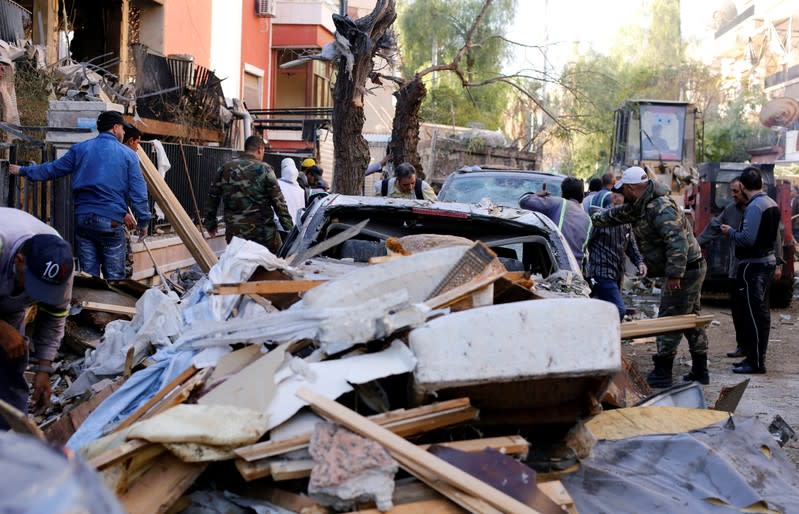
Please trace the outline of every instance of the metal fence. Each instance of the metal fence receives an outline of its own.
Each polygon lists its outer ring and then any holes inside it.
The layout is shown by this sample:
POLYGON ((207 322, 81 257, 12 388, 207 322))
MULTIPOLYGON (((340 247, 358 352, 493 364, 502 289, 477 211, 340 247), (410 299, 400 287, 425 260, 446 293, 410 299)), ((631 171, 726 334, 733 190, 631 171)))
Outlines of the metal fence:
MULTIPOLYGON (((227 148, 217 148, 164 142, 163 147, 171 166, 164 176, 166 182, 182 206, 196 224, 200 220, 213 176, 218 167, 235 156, 237 151, 227 148)), ((71 187, 72 180, 70 175, 51 181, 35 182, 9 175, 7 168, 8 161, 0 161, 4 164, 0 170, 0 198, 2 205, 25 210, 55 228, 67 240, 74 244, 74 208, 71 187)), ((143 142, 142 147, 153 162, 157 163, 156 153, 153 143, 143 142)), ((42 150, 41 162, 47 162, 55 157, 55 151, 49 146, 42 150)), ((167 225, 168 221, 164 219, 158 219, 155 215, 150 230, 167 225)), ((9 162, 16 162, 16 148, 12 146, 9 162)), ((155 212, 153 207, 154 201, 150 199, 151 212, 155 212)))

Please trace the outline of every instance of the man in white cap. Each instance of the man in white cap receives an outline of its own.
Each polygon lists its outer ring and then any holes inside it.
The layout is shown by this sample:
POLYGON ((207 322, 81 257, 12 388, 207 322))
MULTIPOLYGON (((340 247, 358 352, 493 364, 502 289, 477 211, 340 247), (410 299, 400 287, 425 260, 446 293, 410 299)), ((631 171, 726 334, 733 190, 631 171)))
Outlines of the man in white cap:
MULTIPOLYGON (((50 374, 53 370, 51 364, 63 336, 72 291, 73 259, 70 245, 60 237, 56 230, 26 212, 10 208, 0 208, 0 281, 0 399, 27 413, 29 387, 24 375, 28 362, 29 344, 25 334, 25 321, 28 308, 37 304, 32 341, 37 362, 31 369, 35 372, 33 383, 34 393, 33 398, 34 410, 43 410, 50 403, 50 374)), ((9 428, 0 417, 0 430, 9 428)))
MULTIPOLYGON (((671 197, 669 188, 651 179, 641 167, 633 166, 624 171, 621 179, 614 185, 614 190, 621 192, 625 198, 625 204, 591 216, 594 226, 601 227, 630 223, 650 277, 666 277, 666 282, 662 290, 658 317, 663 317, 687 314, 701 314, 701 287, 707 270, 700 247, 682 210, 671 197)), ((657 336, 657 354, 653 356, 654 370, 647 375, 647 380, 651 387, 663 388, 672 386, 672 368, 676 350, 684 333, 687 339, 692 358, 692 370, 683 378, 688 381, 698 381, 703 384, 708 384, 707 356, 708 342, 705 330, 697 328, 657 336)))

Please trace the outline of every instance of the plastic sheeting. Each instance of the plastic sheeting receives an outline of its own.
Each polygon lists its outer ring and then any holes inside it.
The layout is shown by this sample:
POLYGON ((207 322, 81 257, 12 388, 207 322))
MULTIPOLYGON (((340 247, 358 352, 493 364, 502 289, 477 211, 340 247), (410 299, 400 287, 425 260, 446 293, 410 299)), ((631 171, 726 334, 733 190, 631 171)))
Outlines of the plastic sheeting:
POLYGON ((3 471, 3 477, 0 481, 0 512, 20 514, 69 513, 102 514, 123 514, 124 510, 93 469, 69 452, 60 452, 30 436, 7 432, 0 432, 0 467, 3 471))
POLYGON ((708 513, 737 512, 754 505, 765 506, 777 512, 790 513, 799 512, 799 471, 758 419, 735 417, 733 421, 721 422, 700 430, 671 435, 650 435, 597 443, 589 458, 582 461, 578 472, 560 477, 579 512, 612 513, 672 512, 708 513))
POLYGON ((179 300, 174 293, 166 295, 157 289, 151 288, 146 291, 136 303, 137 313, 131 321, 119 320, 109 323, 106 327, 102 342, 95 350, 87 352, 84 368, 78 378, 64 393, 64 398, 71 398, 81 394, 104 377, 118 376, 123 372, 127 353, 130 347, 134 348, 134 363, 141 361, 151 344, 156 349, 172 346, 172 338, 179 336, 183 326, 181 314, 177 304, 179 300))

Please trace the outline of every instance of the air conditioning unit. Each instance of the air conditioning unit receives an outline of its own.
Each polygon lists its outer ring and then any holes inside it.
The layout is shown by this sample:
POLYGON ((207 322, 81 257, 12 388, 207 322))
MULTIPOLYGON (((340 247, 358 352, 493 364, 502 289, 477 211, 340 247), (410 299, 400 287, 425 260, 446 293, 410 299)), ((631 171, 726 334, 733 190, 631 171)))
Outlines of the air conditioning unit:
POLYGON ((256 15, 260 17, 275 17, 276 0, 255 0, 256 8, 256 15))

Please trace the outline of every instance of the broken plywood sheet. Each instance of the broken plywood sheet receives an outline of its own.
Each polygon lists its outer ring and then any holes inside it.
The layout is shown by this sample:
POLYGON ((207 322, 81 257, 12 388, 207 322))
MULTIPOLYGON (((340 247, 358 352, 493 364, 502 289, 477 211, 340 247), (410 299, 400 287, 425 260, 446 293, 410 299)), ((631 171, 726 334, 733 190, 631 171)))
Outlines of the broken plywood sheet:
MULTIPOLYGON (((283 364, 289 343, 285 343, 275 348, 242 369, 237 373, 199 399, 198 403, 202 405, 215 405, 247 408, 260 412, 266 412, 275 393, 276 387, 274 377, 279 367, 283 364)), ((274 427, 275 423, 270 423, 269 428, 274 427)))
POLYGON ((674 434, 699 429, 732 417, 729 413, 715 410, 687 408, 679 407, 634 407, 611 410, 603 412, 588 421, 585 426, 600 440, 615 440, 644 435, 657 434, 674 434))
POLYGON ((468 248, 463 246, 440 249, 422 253, 372 266, 359 268, 341 277, 320 285, 306 293, 303 298, 303 303, 310 308, 356 306, 374 298, 375 290, 384 293, 403 289, 407 291, 411 303, 420 302, 427 298, 440 281, 461 258, 468 248))
POLYGON ((612 316, 613 305, 599 300, 576 298, 554 298, 546 301, 534 300, 473 309, 434 319, 409 333, 409 344, 419 362, 413 374, 418 387, 427 392, 486 383, 507 382, 540 377, 570 377, 592 375, 612 375, 618 372, 621 366, 618 316, 612 316), (457 341, 459 345, 441 344, 446 341, 457 341))
POLYGON ((313 363, 307 363, 299 359, 294 359, 277 373, 275 380, 278 384, 276 393, 266 412, 269 416, 269 429, 281 424, 307 404, 294 394, 299 389, 305 387, 332 399, 352 390, 352 384, 360 384, 393 375, 411 372, 416 364, 416 359, 406 345, 396 339, 388 348, 380 352, 365 354, 344 358, 313 363))

